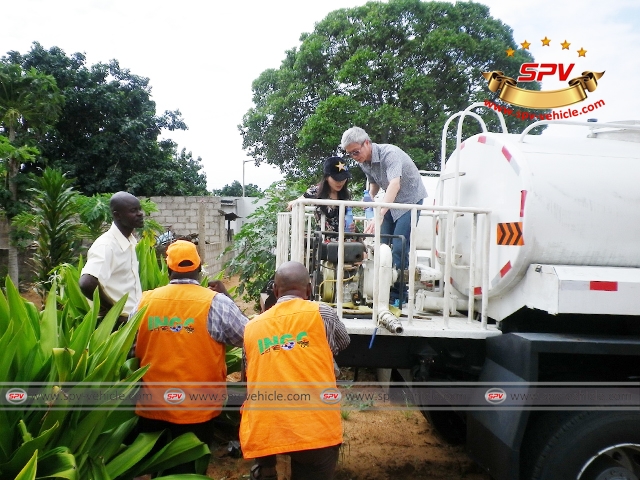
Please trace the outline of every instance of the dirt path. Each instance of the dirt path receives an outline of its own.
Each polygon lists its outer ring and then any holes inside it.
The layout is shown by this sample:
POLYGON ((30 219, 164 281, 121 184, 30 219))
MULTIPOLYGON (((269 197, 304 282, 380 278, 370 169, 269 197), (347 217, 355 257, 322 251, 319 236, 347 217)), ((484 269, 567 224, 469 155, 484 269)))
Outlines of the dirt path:
MULTIPOLYGON (((351 412, 347 419, 343 419, 344 439, 335 480, 389 480, 393 479, 430 480, 490 480, 489 476, 483 472, 468 456, 462 447, 453 447, 439 440, 423 416, 418 412, 364 410, 351 412)), ((248 478, 248 473, 253 461, 231 458, 227 453, 227 442, 221 441, 213 451, 212 462, 209 467, 207 474, 210 478, 218 480, 244 480, 248 478)), ((281 472, 286 471, 286 459, 279 458, 280 480, 287 480, 291 477, 281 472)))

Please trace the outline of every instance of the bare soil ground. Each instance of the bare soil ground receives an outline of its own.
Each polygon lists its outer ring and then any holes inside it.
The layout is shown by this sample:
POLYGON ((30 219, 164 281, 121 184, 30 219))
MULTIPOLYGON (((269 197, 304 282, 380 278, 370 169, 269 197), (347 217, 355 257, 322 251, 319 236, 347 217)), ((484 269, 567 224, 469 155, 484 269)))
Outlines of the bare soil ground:
MULTIPOLYGON (((363 410, 351 412, 346 420, 343 420, 344 440, 337 469, 335 480, 389 480, 393 479, 432 480, 490 480, 490 476, 485 473, 469 458, 462 447, 449 446, 439 439, 420 412, 363 410)), ((228 454, 227 443, 219 438, 219 443, 213 450, 212 460, 207 473, 210 478, 218 480, 247 480, 252 461, 239 458, 233 458, 228 454)), ((279 461, 279 480, 289 480, 286 458, 282 457, 279 461)))

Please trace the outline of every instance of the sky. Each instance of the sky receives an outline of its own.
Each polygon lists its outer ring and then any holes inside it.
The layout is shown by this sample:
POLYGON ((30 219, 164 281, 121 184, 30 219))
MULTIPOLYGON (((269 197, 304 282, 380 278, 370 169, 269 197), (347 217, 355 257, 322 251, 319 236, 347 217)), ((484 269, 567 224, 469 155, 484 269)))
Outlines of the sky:
MULTIPOLYGON (((149 78, 158 113, 179 108, 190 130, 183 132, 167 132, 165 136, 202 159, 209 189, 220 188, 237 180, 246 184, 253 183, 262 188, 281 178, 279 170, 264 164, 257 167, 242 149, 242 140, 237 127, 243 116, 253 106, 251 84, 265 69, 279 67, 287 50, 300 45, 300 34, 308 32, 331 11, 363 5, 365 0, 324 0, 320 1, 256 0, 213 2, 198 0, 169 1, 165 0, 21 0, 2 10, 3 28, 0 32, 0 57, 12 49, 25 54, 36 40, 46 48, 58 46, 68 54, 83 52, 89 65, 114 59, 134 74, 149 78)), ((606 103, 591 115, 601 121, 640 119, 640 96, 632 89, 636 79, 640 77, 640 62, 637 47, 640 43, 640 3, 636 0, 587 0, 567 2, 548 0, 517 2, 510 0, 487 0, 478 2, 490 7, 491 15, 512 27, 517 49, 526 39, 537 62, 576 63, 570 79, 584 70, 605 71, 595 92, 589 93, 584 105, 602 100, 606 103), (558 46, 563 40, 571 44, 569 51, 558 46), (542 46, 541 38, 551 39, 549 47, 542 46), (580 47, 587 51, 584 57, 577 57, 580 47)), ((556 80, 544 80, 542 90, 567 87, 556 80)), ((552 135, 562 134, 557 127, 544 133, 552 135)))

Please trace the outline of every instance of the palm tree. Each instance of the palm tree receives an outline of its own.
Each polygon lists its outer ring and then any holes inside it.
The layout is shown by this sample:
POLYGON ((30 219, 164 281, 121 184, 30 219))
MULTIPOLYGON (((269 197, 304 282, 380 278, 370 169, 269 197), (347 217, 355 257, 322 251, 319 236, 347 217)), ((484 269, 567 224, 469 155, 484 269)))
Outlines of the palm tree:
MULTIPOLYGON (((9 219, 17 213, 14 209, 18 202, 18 191, 16 178, 24 161, 33 160, 33 151, 28 155, 24 155, 24 151, 19 148, 28 145, 31 136, 44 134, 48 126, 56 122, 65 98, 60 94, 53 77, 40 73, 34 69, 24 71, 21 66, 14 64, 0 64, 0 134, 8 138, 9 142, 14 148, 11 152, 0 157, 4 164, 5 186, 9 193, 10 205, 4 205, 4 209, 9 219)), ((18 265, 17 248, 10 240, 8 255, 8 273, 13 282, 18 286, 18 265)))
POLYGON ((59 170, 46 168, 41 177, 36 180, 37 187, 29 189, 34 195, 30 202, 31 212, 22 212, 13 219, 12 225, 26 230, 34 235, 36 247, 33 261, 38 279, 39 291, 48 291, 51 286, 51 275, 53 270, 60 265, 75 262, 80 245, 86 229, 83 224, 78 221, 76 204, 80 194, 73 189, 71 180, 67 179, 59 170))

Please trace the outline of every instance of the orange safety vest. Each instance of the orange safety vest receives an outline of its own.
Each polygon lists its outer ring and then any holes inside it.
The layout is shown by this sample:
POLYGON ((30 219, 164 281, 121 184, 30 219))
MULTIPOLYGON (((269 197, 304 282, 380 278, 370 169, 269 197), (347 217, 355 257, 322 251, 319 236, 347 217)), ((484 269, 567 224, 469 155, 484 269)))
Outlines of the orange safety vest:
POLYGON ((244 458, 253 458, 282 453, 327 447, 342 444, 342 428, 339 402, 323 400, 326 391, 335 396, 337 392, 332 353, 326 337, 326 330, 317 304, 301 299, 292 299, 276 305, 249 322, 245 328, 244 345, 247 362, 247 397, 243 406, 240 430, 240 440, 244 458))
POLYGON ((207 317, 215 292, 194 284, 171 284, 143 293, 139 308, 148 307, 139 329, 135 353, 140 360, 140 366, 151 365, 143 379, 143 385, 138 398, 136 412, 139 416, 179 424, 203 423, 219 415, 226 395, 226 387, 217 385, 202 385, 207 382, 226 382, 225 345, 212 339, 207 328, 207 317), (152 385, 152 382, 162 382, 164 385, 152 385))

